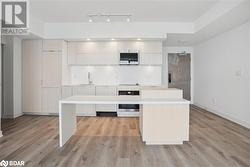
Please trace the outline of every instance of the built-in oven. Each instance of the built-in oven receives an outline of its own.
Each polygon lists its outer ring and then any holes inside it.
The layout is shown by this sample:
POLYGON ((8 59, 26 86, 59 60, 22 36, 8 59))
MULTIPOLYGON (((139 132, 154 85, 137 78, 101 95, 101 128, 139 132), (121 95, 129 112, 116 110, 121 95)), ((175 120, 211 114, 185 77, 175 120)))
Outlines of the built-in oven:
MULTIPOLYGON (((118 113, 117 111, 118 116, 137 116, 139 115, 140 105, 138 104, 118 104, 118 113)), ((119 90, 118 93, 119 96, 138 96, 140 95, 140 91, 138 90, 119 90)))

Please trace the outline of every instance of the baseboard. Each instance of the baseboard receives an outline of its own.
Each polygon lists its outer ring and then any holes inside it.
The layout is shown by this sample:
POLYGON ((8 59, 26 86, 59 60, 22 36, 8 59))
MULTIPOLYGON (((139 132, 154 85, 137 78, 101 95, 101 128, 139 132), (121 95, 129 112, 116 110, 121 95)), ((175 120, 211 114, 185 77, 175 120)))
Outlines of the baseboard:
POLYGON ((2 131, 0 129, 0 137, 4 136, 2 135, 2 131))
MULTIPOLYGON (((46 116, 57 116, 60 114, 56 113, 51 113, 37 112, 25 112, 22 114, 27 115, 31 115, 46 116)), ((96 116, 96 113, 78 113, 75 115, 80 116, 96 116)))
POLYGON ((58 116, 58 113, 52 113, 38 112, 25 112, 22 114, 27 115, 32 115, 45 116, 58 116))
POLYGON ((20 114, 10 115, 3 115, 2 118, 7 119, 14 119, 23 115, 23 113, 18 113, 20 114))
POLYGON ((208 108, 196 103, 194 103, 194 105, 200 108, 212 113, 222 117, 228 120, 238 124, 247 128, 250 129, 250 123, 240 120, 227 114, 222 113, 218 111, 208 108))

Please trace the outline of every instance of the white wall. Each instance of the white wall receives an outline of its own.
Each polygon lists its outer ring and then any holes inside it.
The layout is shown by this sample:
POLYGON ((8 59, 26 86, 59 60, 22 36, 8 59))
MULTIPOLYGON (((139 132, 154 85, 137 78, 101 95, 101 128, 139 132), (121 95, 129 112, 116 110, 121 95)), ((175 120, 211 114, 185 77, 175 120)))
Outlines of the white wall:
POLYGON ((13 41, 14 44, 13 49, 13 91, 14 111, 14 115, 13 115, 15 118, 21 115, 22 115, 22 69, 22 40, 18 38, 14 38, 13 41))
MULTIPOLYGON (((2 107, 2 79, 0 79, 0 137, 2 137, 1 124, 2 107)), ((0 57, 1 55, 0 60, 0 78, 2 78, 2 54, 1 45, 0 47, 0 57)), ((1 41, 2 43, 2 38, 1 31, 0 32, 0 44, 2 44, 1 41)), ((0 11, 0 18, 2 18, 2 14, 0 11)), ((0 29, 1 27, 2 22, 0 20, 0 29)), ((0 4, 0 9, 2 9, 1 2, 0 4)))
POLYGON ((250 21, 229 31, 194 46, 194 104, 195 104, 208 110, 238 123, 249 128, 250 128, 250 21))
POLYGON ((22 92, 21 83, 21 48, 21 41, 19 38, 11 36, 7 36, 9 37, 6 37, 4 43, 5 41, 3 60, 3 102, 4 110, 2 115, 6 118, 14 118, 19 116, 22 115, 22 101, 21 96, 22 92))

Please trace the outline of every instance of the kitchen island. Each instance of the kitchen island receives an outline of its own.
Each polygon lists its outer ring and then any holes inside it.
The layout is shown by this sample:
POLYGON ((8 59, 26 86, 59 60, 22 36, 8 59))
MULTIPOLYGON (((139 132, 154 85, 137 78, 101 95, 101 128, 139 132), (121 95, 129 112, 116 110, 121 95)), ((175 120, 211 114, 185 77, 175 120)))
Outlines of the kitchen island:
POLYGON ((141 106, 139 122, 140 120, 140 130, 143 141, 147 144, 159 144, 163 145, 174 144, 181 144, 185 141, 189 141, 189 101, 183 99, 178 94, 178 90, 172 90, 164 89, 166 90, 149 88, 141 90, 142 92, 141 96, 128 97, 124 96, 74 96, 60 100, 59 103, 59 137, 60 147, 62 147, 70 138, 75 132, 77 128, 76 117, 76 105, 81 104, 81 105, 98 104, 140 104, 141 106), (177 93, 170 93, 167 91, 174 91, 177 93), (160 93, 159 97, 155 96, 160 93))

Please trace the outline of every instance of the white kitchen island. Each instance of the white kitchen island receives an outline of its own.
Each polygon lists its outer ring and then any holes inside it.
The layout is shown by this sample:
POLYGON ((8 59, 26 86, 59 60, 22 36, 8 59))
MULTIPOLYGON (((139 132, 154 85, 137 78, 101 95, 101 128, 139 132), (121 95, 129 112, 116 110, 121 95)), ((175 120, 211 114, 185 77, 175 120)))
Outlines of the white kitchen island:
POLYGON ((145 96, 125 97, 127 96, 74 96, 60 100, 59 103, 59 137, 60 147, 62 147, 70 138, 75 132, 77 128, 76 113, 76 105, 79 104, 83 105, 92 104, 141 104, 140 119, 140 129, 143 141, 147 144, 181 144, 185 141, 189 141, 189 101, 185 100, 181 98, 166 98, 162 97, 158 98, 153 97, 147 98, 147 92, 145 96))

